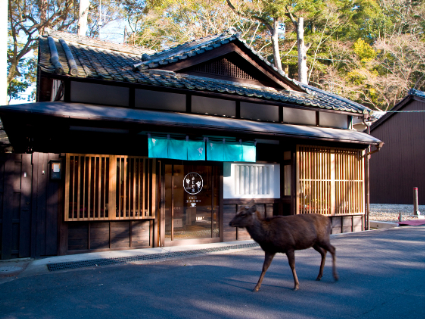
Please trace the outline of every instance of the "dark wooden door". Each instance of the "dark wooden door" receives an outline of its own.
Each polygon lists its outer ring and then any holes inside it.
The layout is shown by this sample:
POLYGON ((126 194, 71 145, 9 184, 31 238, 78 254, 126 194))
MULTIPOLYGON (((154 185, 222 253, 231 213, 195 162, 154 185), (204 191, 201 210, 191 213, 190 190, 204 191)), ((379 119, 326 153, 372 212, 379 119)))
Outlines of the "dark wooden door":
POLYGON ((33 154, 0 154, 0 259, 6 259, 26 257, 34 257, 56 255, 58 250, 58 217, 62 214, 63 201, 61 195, 63 180, 56 181, 50 180, 49 173, 50 160, 59 160, 58 154, 35 153, 33 154))
POLYGON ((29 257, 31 253, 31 241, 30 237, 31 233, 31 185, 32 177, 31 154, 3 154, 0 158, 0 239, 1 259, 6 259, 22 257, 29 257))

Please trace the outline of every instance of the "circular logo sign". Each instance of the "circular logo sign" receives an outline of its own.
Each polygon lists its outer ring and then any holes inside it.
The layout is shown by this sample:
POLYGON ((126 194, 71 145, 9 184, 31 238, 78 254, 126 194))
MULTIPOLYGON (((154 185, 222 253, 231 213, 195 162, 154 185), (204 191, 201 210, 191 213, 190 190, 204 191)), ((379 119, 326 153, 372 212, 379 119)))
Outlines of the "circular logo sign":
POLYGON ((202 190, 203 186, 203 180, 200 174, 199 174, 195 172, 190 172, 184 177, 183 182, 183 187, 186 192, 191 195, 195 195, 199 193, 202 190))

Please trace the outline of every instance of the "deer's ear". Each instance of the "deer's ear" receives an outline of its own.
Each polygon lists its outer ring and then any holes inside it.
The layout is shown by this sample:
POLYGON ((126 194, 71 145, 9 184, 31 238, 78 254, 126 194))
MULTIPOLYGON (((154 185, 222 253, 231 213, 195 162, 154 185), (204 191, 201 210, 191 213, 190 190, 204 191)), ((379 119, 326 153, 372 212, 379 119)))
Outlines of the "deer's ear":
POLYGON ((250 209, 251 214, 252 213, 255 213, 257 210, 255 203, 250 209))

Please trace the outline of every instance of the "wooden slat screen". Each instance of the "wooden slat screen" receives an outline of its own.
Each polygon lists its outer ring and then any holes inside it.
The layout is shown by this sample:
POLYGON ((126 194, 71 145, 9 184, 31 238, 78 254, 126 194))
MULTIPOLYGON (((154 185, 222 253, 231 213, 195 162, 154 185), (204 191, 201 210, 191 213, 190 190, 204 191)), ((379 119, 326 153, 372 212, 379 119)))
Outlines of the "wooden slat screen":
POLYGON ((335 215, 364 214, 364 164, 362 150, 325 148, 327 147, 297 146, 297 213, 304 214, 316 213, 327 215, 335 215))
POLYGON ((155 182, 155 161, 144 157, 137 157, 106 155, 66 154, 65 195, 65 221, 110 220, 131 220, 154 218, 155 202, 155 182))
POLYGON ((137 157, 129 157, 117 156, 116 192, 116 204, 117 208, 116 215, 116 219, 137 219, 149 217, 152 217, 152 213, 149 209, 149 198, 148 194, 150 193, 151 183, 149 178, 152 167, 152 161, 147 158, 137 157))

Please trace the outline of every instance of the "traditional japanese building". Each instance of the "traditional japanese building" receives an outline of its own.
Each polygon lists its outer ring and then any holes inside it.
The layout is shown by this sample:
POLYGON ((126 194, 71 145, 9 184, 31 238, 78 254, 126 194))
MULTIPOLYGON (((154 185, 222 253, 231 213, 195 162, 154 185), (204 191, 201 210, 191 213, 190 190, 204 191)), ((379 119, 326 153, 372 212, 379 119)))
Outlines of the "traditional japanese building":
MULTIPOLYGON (((14 164, 5 161, 5 172, 19 172, 20 184, 12 191, 4 185, 3 205, 21 217, 3 217, 3 229, 15 220, 16 227, 3 233, 2 258, 49 255, 108 249, 122 249, 205 243, 246 239, 250 236, 243 230, 229 227, 228 223, 242 205, 255 201, 263 216, 318 213, 332 216, 333 233, 365 230, 366 185, 365 156, 367 147, 383 145, 379 139, 352 129, 353 119, 368 118, 369 109, 352 101, 290 79, 255 52, 234 31, 210 36, 155 53, 58 32, 39 37, 37 103, 1 106, 0 115, 14 151, 14 164), (14 241, 8 247, 5 241, 10 236, 14 241)), ((10 181, 11 173, 4 173, 5 185, 10 181)))
POLYGON ((413 204, 413 188, 417 187, 419 190, 419 205, 425 205, 425 168, 424 164, 425 152, 425 92, 420 91, 415 89, 411 89, 406 97, 396 104, 392 110, 373 123, 370 129, 371 135, 385 141, 385 146, 382 151, 373 156, 370 162, 371 171, 370 176, 370 181, 371 203, 382 204, 413 204))

